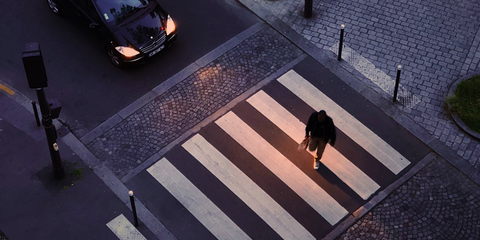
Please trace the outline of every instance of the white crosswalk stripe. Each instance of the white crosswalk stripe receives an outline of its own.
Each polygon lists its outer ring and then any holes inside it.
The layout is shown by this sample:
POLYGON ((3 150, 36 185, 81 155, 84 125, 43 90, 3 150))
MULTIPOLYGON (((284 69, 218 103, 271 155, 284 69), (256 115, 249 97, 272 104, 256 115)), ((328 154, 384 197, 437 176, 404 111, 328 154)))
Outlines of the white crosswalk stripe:
POLYGON ((128 220, 123 214, 121 214, 106 224, 109 229, 117 236, 119 240, 146 240, 146 239, 128 220))
MULTIPOLYGON (((333 149, 328 144, 322 157, 322 163, 325 165, 361 197, 365 200, 381 187, 334 148, 333 149)), ((304 139, 306 125, 299 120, 263 91, 260 91, 246 100, 267 118, 281 129, 294 140, 299 143, 304 139)), ((316 153, 310 152, 312 156, 316 153)))
POLYGON ((313 235, 311 234, 273 199, 229 160, 216 149, 201 136, 197 134, 182 145, 185 150, 186 150, 200 162, 212 173, 255 212, 274 230, 284 239, 315 239, 313 235))
POLYGON ((302 198, 326 220, 332 225, 336 224, 340 220, 348 213, 341 205, 320 187, 309 177, 252 129, 232 112, 229 112, 214 122, 219 126, 264 165, 278 177, 302 198))
POLYGON ((173 195, 173 196, 205 226, 213 235, 219 239, 250 239, 250 237, 246 234, 207 197, 193 184, 165 158, 162 159, 146 170, 173 195))
POLYGON ((277 80, 315 110, 325 110, 329 116, 333 118, 337 127, 348 136, 367 151, 379 161, 394 173, 397 174, 410 164, 408 160, 369 129, 342 108, 293 70, 292 69, 277 80))

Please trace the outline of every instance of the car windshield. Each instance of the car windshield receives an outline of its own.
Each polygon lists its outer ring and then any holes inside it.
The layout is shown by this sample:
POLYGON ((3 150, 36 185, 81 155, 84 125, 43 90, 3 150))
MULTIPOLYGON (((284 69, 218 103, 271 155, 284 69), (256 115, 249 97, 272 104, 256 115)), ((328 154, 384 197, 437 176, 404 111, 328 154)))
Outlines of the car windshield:
POLYGON ((131 16, 143 8, 149 5, 148 4, 155 0, 96 0, 96 4, 101 15, 102 15, 106 22, 111 22, 115 21, 116 25, 120 23, 124 20, 131 16))

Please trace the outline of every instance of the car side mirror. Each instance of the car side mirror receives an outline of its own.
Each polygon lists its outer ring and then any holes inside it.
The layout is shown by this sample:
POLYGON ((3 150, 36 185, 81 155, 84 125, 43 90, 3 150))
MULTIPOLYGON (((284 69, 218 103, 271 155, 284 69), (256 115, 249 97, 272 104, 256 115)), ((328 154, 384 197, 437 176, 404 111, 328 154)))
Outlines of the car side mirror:
POLYGON ((99 27, 99 24, 98 24, 94 22, 90 23, 89 27, 95 29, 99 27))

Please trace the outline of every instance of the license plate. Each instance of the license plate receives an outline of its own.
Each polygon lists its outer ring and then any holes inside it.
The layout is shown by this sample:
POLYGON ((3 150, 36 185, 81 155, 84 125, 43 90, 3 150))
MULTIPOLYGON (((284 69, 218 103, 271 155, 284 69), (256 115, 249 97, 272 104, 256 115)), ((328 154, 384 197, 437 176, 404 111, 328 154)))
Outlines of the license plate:
POLYGON ((150 53, 149 52, 148 57, 150 57, 161 51, 164 47, 164 45, 161 46, 150 53))

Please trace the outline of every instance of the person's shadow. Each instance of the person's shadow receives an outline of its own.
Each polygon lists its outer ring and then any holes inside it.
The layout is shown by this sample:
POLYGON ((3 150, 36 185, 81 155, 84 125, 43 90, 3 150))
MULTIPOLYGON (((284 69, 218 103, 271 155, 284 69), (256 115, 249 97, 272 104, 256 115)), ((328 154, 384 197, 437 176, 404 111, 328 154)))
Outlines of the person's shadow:
POLYGON ((316 170, 325 180, 334 185, 340 185, 338 184, 344 185, 344 182, 340 179, 327 167, 323 164, 321 158, 320 161, 319 168, 316 170))

